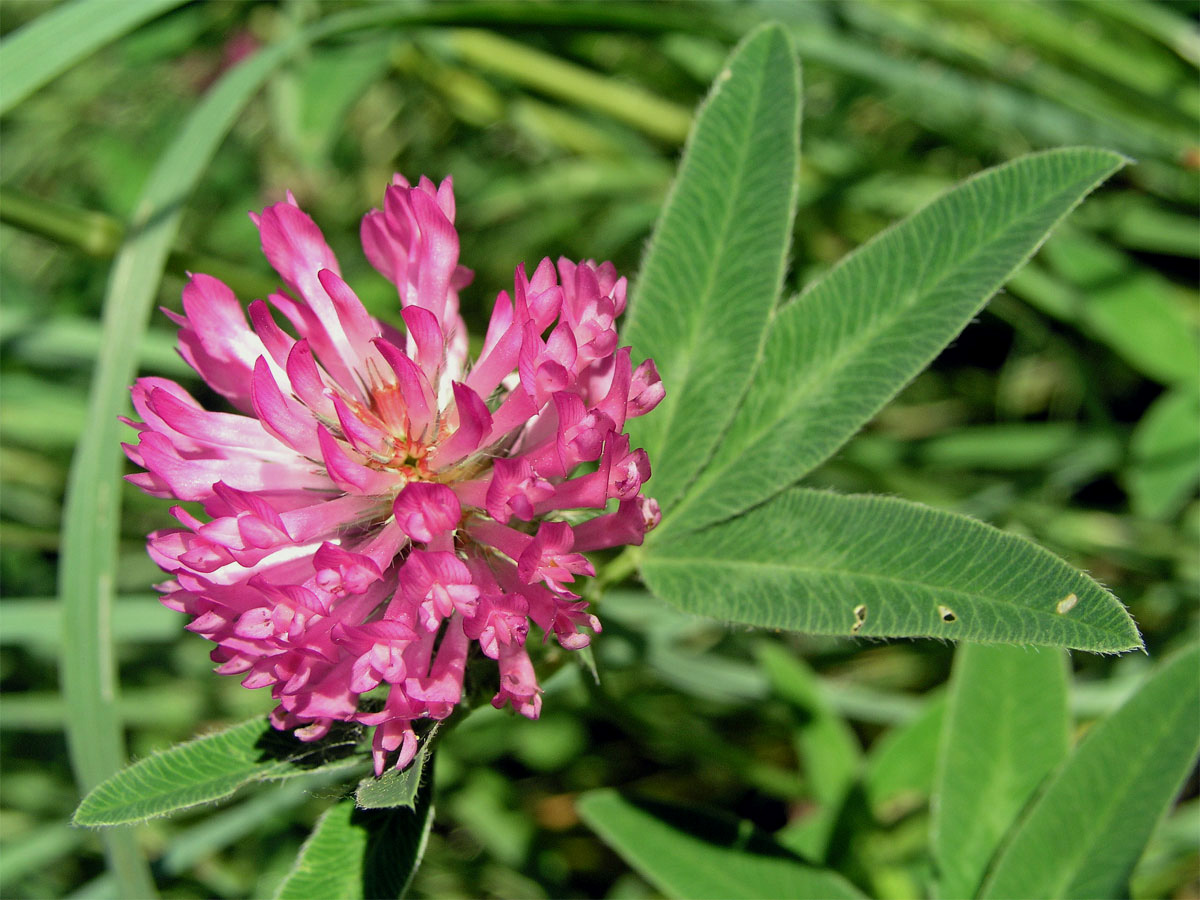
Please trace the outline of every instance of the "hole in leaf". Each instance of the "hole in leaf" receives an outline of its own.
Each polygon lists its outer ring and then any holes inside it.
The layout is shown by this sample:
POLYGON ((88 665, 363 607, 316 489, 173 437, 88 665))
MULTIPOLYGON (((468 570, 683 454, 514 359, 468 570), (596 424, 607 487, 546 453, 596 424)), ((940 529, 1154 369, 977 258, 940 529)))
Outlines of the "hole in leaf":
POLYGON ((1057 613, 1061 614, 1065 614, 1075 607, 1078 602, 1078 598, 1075 593, 1071 593, 1057 603, 1056 608, 1057 613))
POLYGON ((866 604, 858 604, 853 610, 855 621, 851 629, 851 633, 857 633, 866 621, 867 609, 866 604))
POLYGON ((948 607, 943 605, 939 605, 938 612, 942 621, 947 624, 957 622, 957 617, 953 610, 948 607))

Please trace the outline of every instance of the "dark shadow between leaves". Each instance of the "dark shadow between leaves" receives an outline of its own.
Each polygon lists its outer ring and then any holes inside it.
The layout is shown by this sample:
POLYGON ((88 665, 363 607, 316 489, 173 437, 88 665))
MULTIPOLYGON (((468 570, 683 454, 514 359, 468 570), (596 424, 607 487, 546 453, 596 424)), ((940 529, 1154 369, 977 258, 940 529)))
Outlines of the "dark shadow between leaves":
POLYGON ((399 807, 384 809, 355 809, 351 816, 351 825, 367 830, 367 840, 363 852, 362 871, 362 897, 366 900, 396 899, 404 896, 419 862, 421 847, 425 837, 428 819, 432 814, 432 783, 429 779, 422 782, 417 795, 414 809, 399 807))
POLYGON ((677 830, 706 843, 747 854, 791 860, 811 864, 811 862, 783 847, 748 822, 707 809, 670 804, 643 797, 622 794, 623 800, 677 830))
POLYGON ((362 727, 353 723, 336 722, 326 736, 318 741, 306 742, 299 740, 291 731, 280 731, 269 725, 253 746, 259 753, 256 761, 261 763, 286 762, 303 769, 317 769, 352 756, 359 752, 359 745, 363 737, 362 727))
POLYGON ((869 853, 864 852, 863 837, 871 834, 876 825, 864 787, 861 783, 855 783, 847 793, 836 818, 830 836, 824 860, 817 861, 822 865, 836 870, 868 896, 874 883, 868 860, 869 853))

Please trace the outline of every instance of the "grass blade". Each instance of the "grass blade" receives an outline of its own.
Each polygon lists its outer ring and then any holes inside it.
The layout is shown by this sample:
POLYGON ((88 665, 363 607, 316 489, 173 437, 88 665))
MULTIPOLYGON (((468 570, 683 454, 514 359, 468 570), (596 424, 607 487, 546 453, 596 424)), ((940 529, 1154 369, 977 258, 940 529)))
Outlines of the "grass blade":
POLYGON ((5 113, 39 88, 98 49, 164 12, 182 4, 185 0, 124 0, 120 4, 102 0, 77 0, 59 6, 26 25, 0 43, 0 114, 5 113))

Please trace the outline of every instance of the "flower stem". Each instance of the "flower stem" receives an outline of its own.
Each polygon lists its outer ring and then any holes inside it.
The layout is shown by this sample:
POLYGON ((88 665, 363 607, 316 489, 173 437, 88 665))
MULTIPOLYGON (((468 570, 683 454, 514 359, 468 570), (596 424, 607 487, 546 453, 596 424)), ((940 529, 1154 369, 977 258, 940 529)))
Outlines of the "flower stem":
POLYGON ((468 64, 504 77, 522 85, 577 105, 596 110, 635 127, 649 135, 670 144, 680 144, 687 137, 692 115, 688 109, 657 96, 635 85, 623 83, 489 31, 473 29, 453 29, 446 32, 446 39, 451 51, 468 64))

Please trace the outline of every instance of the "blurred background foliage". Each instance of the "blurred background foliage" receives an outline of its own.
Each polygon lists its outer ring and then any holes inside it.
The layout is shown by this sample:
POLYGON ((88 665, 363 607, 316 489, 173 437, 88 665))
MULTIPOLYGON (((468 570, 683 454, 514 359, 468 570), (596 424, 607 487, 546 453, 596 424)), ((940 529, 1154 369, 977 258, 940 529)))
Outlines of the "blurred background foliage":
MULTIPOLYGON (((1032 149, 1088 142, 1122 151, 1137 160, 1071 218, 986 312, 858 438, 816 474, 817 484, 898 494, 979 517, 1036 539, 1110 586, 1130 607, 1155 658, 1198 627, 1200 420, 1197 201, 1200 197, 1200 43, 1195 6, 1134 0, 814 3, 433 4, 427 25, 361 31, 312 46, 279 70, 240 116, 187 205, 159 302, 177 309, 185 270, 221 275, 248 301, 273 289, 247 214, 293 191, 339 253, 345 275, 377 316, 396 320, 395 292, 362 259, 356 229, 394 171, 455 177, 463 261, 477 272, 463 311, 477 325, 518 262, 549 256, 608 258, 632 276, 668 186, 693 109, 736 38, 764 18, 787 23, 804 64, 804 146, 791 282, 797 288, 872 235, 964 176, 1032 149)), ((655 892, 580 823, 572 802, 579 791, 606 785, 727 810, 828 861, 878 897, 918 897, 928 892, 927 803, 943 685, 953 648, 934 642, 874 643, 740 632, 673 612, 630 585, 600 600, 599 683, 571 663, 552 676, 539 723, 483 709, 445 737, 438 757, 438 820, 413 892, 428 897, 651 897, 655 892)), ((238 59, 352 3, 184 3, 102 47, 7 112, 0 135, 0 399, 0 688, 0 753, 0 893, 7 897, 112 896, 96 836, 65 825, 77 801, 62 728, 69 711, 57 688, 60 635, 56 566, 67 466, 81 432, 108 270, 149 170, 205 91, 238 59)), ((268 710, 269 698, 208 674, 207 647, 151 594, 159 574, 142 551, 145 532, 170 523, 166 504, 125 489, 114 635, 130 752, 137 757, 215 725, 268 710)), ((334 788, 290 784, 254 789, 212 813, 152 823, 138 832, 166 897, 257 897, 271 894, 334 788)), ((1135 897, 1197 896, 1200 816, 1194 776, 1179 807, 1159 830, 1134 878, 1135 897)), ((1081 728, 1121 699, 1149 660, 1077 656, 1073 704, 1081 728)), ((209 396, 175 355, 169 323, 157 312, 137 353, 142 373, 177 377, 201 397, 209 396)), ((0 30, 6 38, 51 5, 10 0, 0 5, 0 30)))

